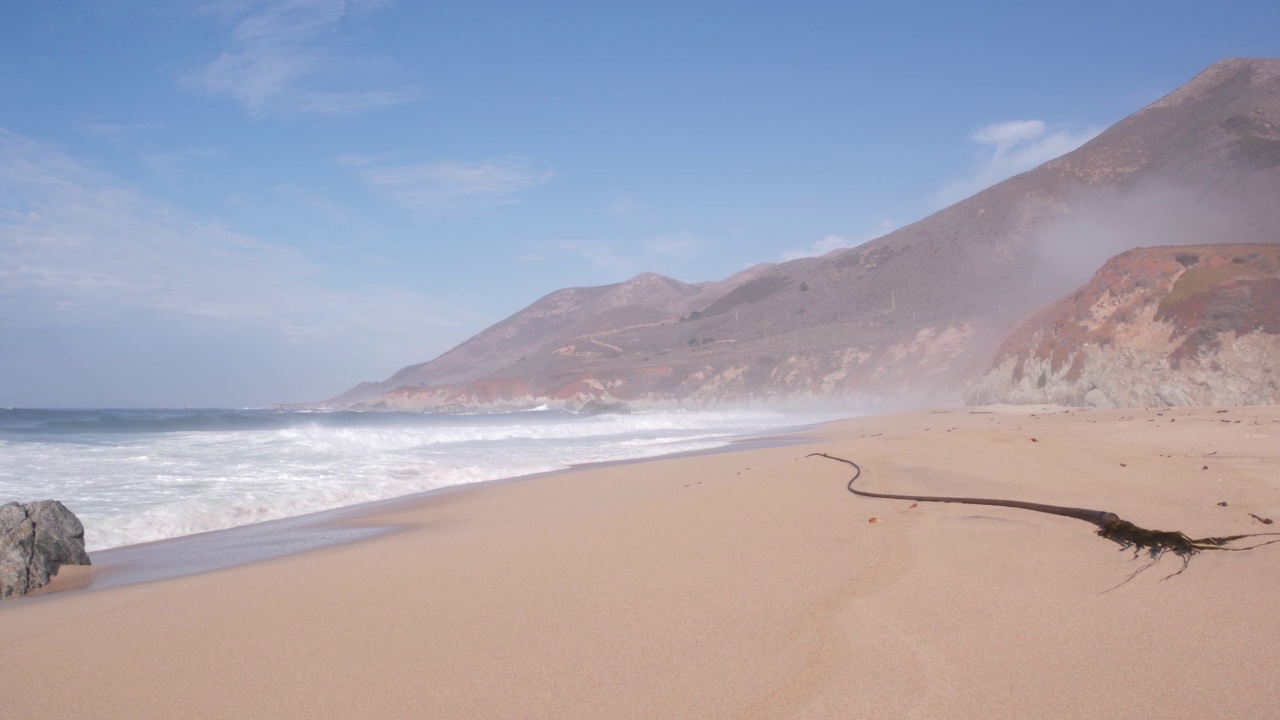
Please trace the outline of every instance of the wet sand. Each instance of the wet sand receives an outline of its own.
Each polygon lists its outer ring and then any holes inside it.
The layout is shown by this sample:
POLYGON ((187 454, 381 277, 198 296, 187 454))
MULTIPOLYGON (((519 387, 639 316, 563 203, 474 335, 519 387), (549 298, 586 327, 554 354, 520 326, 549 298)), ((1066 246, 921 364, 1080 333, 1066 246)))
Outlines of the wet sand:
POLYGON ((300 554, 182 577, 97 590, 55 593, 0 605, 0 696, 15 717, 1040 717, 1262 717, 1280 714, 1276 644, 1280 628, 1280 544, 1242 553, 1203 552, 1176 578, 1182 561, 1170 556, 1124 583, 1144 562, 1094 534, 1088 522, 1013 509, 881 500, 851 496, 844 487, 852 468, 805 454, 818 451, 855 459, 866 469, 860 486, 886 493, 1001 497, 1113 511, 1141 525, 1202 536, 1269 531, 1249 514, 1280 520, 1280 407, 1106 411, 1012 408, 917 411, 843 421, 815 430, 812 443, 578 469, 522 482, 494 484, 390 504, 343 525, 397 530, 300 554))

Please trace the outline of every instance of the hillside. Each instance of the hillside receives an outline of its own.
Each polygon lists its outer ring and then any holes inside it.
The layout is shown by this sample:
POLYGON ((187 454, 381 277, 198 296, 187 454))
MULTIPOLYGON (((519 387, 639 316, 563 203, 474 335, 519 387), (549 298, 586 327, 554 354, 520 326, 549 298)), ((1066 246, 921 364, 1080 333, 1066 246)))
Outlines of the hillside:
POLYGON ((640 404, 699 403, 812 396, 860 398, 905 403, 958 401, 964 388, 986 372, 1007 334, 1047 303, 1085 282, 1107 258, 1136 246, 1273 242, 1280 217, 1280 60, 1235 60, 1218 62, 1176 91, 1119 122, 1080 148, 865 245, 815 258, 757 267, 720 282, 692 285, 649 273, 617 285, 556 291, 432 361, 403 369, 387 381, 359 386, 324 406, 381 409, 448 410, 534 406, 547 403, 576 407, 592 399, 640 404))
POLYGON ((1001 349, 994 366, 971 391, 972 402, 1051 403, 1113 407, 1280 404, 1280 245, 1222 245, 1138 249, 1113 258, 1081 289, 1047 308, 1015 332, 1001 349))

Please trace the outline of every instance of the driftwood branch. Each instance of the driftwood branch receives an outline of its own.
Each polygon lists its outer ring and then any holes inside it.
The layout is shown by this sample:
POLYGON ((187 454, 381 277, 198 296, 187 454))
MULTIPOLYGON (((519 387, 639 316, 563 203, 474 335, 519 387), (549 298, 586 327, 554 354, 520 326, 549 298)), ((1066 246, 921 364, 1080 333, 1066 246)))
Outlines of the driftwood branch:
POLYGON ((824 453, 812 453, 806 457, 822 457, 852 466, 856 471, 847 484, 847 489, 852 494, 870 498, 980 505, 1021 509, 1079 519, 1097 526, 1096 534, 1120 545, 1122 550, 1132 549, 1135 558, 1145 552, 1152 560, 1128 577, 1122 585, 1159 561, 1165 553, 1172 553, 1182 560, 1181 568, 1164 579, 1180 574, 1185 570, 1193 556, 1206 550, 1243 551, 1279 542, 1280 539, 1265 540, 1244 546, 1232 546, 1245 539, 1280 535, 1278 532, 1256 533, 1220 537, 1192 538, 1179 531, 1150 530, 1123 519, 1113 512, 993 498, 945 497, 876 493, 856 489, 853 484, 861 477, 862 469, 856 462, 824 453))

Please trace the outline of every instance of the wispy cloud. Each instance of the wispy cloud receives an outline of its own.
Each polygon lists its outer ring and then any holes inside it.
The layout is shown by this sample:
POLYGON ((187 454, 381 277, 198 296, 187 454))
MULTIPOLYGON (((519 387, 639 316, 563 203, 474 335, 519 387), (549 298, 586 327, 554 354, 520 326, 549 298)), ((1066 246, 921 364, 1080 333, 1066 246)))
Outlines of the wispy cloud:
POLYGON ((226 97, 240 102, 252 117, 259 118, 304 114, 343 115, 378 109, 415 101, 425 96, 421 88, 399 80, 403 72, 395 63, 370 53, 344 50, 342 34, 357 17, 387 3, 353 0, 274 0, 267 2, 223 2, 210 7, 211 12, 232 26, 226 47, 215 59, 185 77, 187 83, 216 97, 226 97))
POLYGON ((701 238, 687 232, 663 233, 637 241, 617 242, 608 241, 564 240, 547 243, 529 243, 534 251, 516 258, 522 262, 541 262, 555 260, 568 255, 585 262, 593 271, 603 274, 605 280, 616 279, 648 271, 669 273, 672 266, 679 266, 696 259, 704 243, 701 238))
POLYGON ((782 258, 787 261, 807 257, 821 256, 838 249, 852 247, 856 244, 853 240, 832 234, 827 236, 807 247, 789 250, 782 253, 782 258))
POLYGON ((834 234, 828 235, 807 247, 789 250, 782 253, 782 259, 788 261, 801 258, 821 256, 834 251, 857 246, 881 236, 895 229, 896 224, 888 220, 884 220, 872 230, 862 234, 856 238, 848 238, 834 234))
POLYGON ((317 212, 332 221, 346 225, 350 220, 347 212, 342 206, 313 191, 291 183, 282 183, 272 187, 271 191, 277 195, 310 210, 317 212))
POLYGON ((1042 120, 1018 120, 991 124, 979 129, 970 139, 981 146, 977 167, 971 175, 948 184, 935 197, 938 206, 949 205, 1007 178, 1026 171, 1075 149, 1099 134, 1102 128, 1090 126, 1082 130, 1059 129, 1051 130, 1042 120))
POLYGON ((182 153, 152 153, 143 156, 141 160, 144 166, 155 176, 166 179, 174 179, 179 175, 178 168, 186 158, 182 153))
POLYGON ((519 153, 479 161, 450 160, 395 166, 378 166, 370 159, 357 156, 343 156, 339 162, 356 168, 356 174, 367 185, 386 194, 391 200, 412 212, 421 215, 441 215, 483 207, 519 203, 519 193, 546 184, 555 175, 550 169, 540 166, 519 153))
POLYGON ((682 261, 688 261, 696 258, 703 243, 701 239, 689 233, 678 232, 676 233, 666 233, 642 241, 641 246, 645 254, 651 257, 672 259, 682 261))
POLYGON ((183 169, 190 161, 208 159, 221 155, 221 151, 212 147, 158 148, 154 141, 154 130, 161 128, 161 124, 150 122, 115 122, 87 121, 80 124, 80 131, 100 139, 133 155, 139 163, 155 177, 165 180, 174 180, 183 175, 183 169))
POLYGON ((335 160, 336 164, 342 167, 364 167, 377 162, 380 158, 374 155, 352 154, 344 154, 338 156, 335 160))
POLYGON ((608 208, 608 212, 613 215, 620 217, 632 217, 639 211, 640 205, 635 196, 629 193, 621 193, 611 202, 608 208))
POLYGON ((30 324, 72 325, 151 312, 218 323, 222 326, 265 330, 279 337, 389 347, 434 328, 456 325, 462 313, 400 289, 339 289, 325 283, 328 269, 302 254, 189 215, 51 147, 0 128, 0 316, 30 324))
POLYGON ((594 241, 565 240, 551 243, 546 246, 551 253, 525 257, 543 261, 551 259, 557 255, 572 255, 588 263, 593 270, 614 273, 625 273, 632 272, 638 264, 638 257, 620 253, 617 247, 610 243, 594 241))
POLYGON ((122 141, 128 136, 141 132, 157 129, 161 126, 156 123, 115 123, 90 121, 82 124, 82 129, 89 134, 115 141, 122 141))

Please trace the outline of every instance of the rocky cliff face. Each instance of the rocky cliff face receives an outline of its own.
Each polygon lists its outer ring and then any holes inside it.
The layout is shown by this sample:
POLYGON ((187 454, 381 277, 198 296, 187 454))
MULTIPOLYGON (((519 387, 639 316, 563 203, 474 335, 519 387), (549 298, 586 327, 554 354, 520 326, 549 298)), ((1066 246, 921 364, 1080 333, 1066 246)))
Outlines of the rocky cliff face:
POLYGON ((972 402, 1055 403, 1109 407, 1270 404, 1280 402, 1280 245, 1217 245, 1137 249, 1113 258, 1081 289, 1044 310, 1017 330, 1002 347, 993 368, 970 390, 972 402))
POLYGON ((639 403, 700 403, 801 396, 879 397, 902 403, 950 402, 989 368, 1003 338, 1034 311, 1086 281, 1108 257, 1137 246, 1216 242, 1275 243, 1280 209, 1280 60, 1230 60, 1219 62, 1176 91, 1122 121, 1076 151, 992 187, 920 221, 857 248, 776 265, 759 266, 719 282, 692 285, 649 273, 616 285, 561 290, 547 296, 432 361, 405 368, 384 382, 363 384, 320 406, 416 410, 499 409, 547 404, 574 407, 590 399, 639 403))

